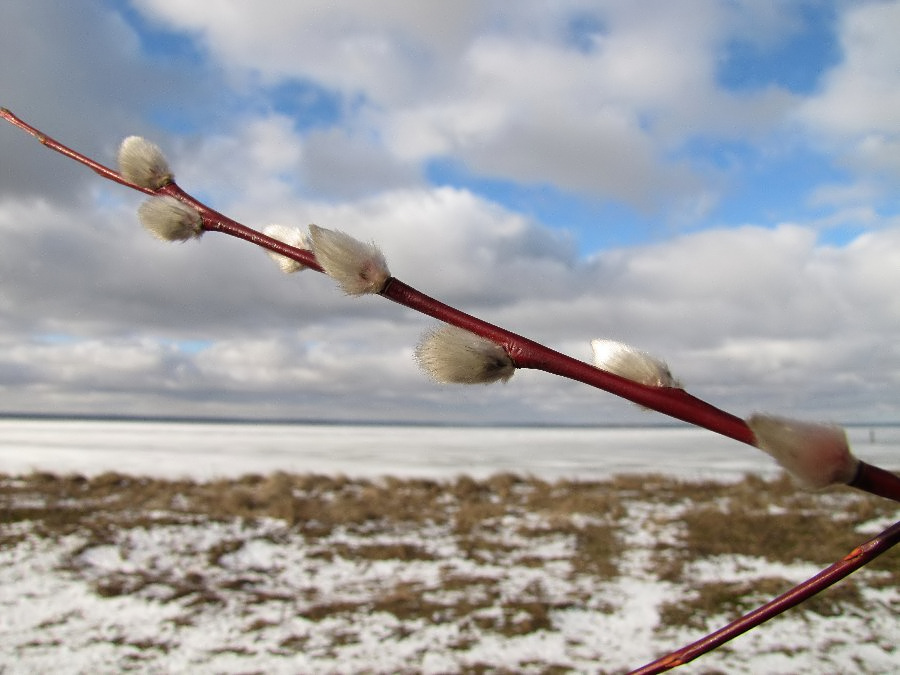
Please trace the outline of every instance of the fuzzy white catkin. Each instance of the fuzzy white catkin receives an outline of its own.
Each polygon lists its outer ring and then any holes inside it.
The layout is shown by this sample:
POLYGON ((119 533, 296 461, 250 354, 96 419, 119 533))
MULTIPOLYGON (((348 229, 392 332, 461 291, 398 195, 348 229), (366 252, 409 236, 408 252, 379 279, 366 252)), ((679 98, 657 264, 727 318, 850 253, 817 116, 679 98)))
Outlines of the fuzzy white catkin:
POLYGON ((120 174, 128 180, 142 187, 155 190, 167 184, 174 179, 166 160, 160 148, 155 144, 139 136, 129 136, 121 143, 118 154, 118 163, 120 174))
MULTIPOLYGON (((310 243, 305 233, 299 228, 273 224, 266 227, 262 232, 266 235, 293 247, 308 250, 310 249, 310 243)), ((278 265, 282 272, 289 274, 293 273, 306 269, 306 265, 285 256, 272 251, 265 251, 278 265)))
POLYGON ((166 241, 184 241, 195 238, 199 238, 203 233, 201 216, 196 210, 171 196, 152 197, 141 204, 138 210, 138 216, 143 226, 159 239, 166 241))
POLYGON ((452 326, 442 326, 426 334, 416 349, 416 359, 420 366, 435 380, 443 383, 484 384, 500 381, 506 381, 515 373, 515 367, 511 359, 503 347, 497 344, 468 331, 452 326))
POLYGON ((667 365, 662 361, 646 353, 619 342, 603 339, 593 339, 591 343, 594 365, 600 369, 648 386, 660 387, 681 388, 681 384, 673 377, 667 365))
POLYGON ((316 259, 327 275, 336 280, 343 291, 349 295, 360 295, 380 292, 390 277, 390 273, 384 256, 375 244, 362 242, 343 232, 323 228, 310 224, 309 230, 312 249, 316 259))
POLYGON ((845 431, 835 425, 806 423, 770 415, 755 414, 746 421, 755 436, 758 447, 771 456, 799 482, 810 489, 819 489, 835 484, 846 484, 855 478, 859 460, 850 451, 845 431))

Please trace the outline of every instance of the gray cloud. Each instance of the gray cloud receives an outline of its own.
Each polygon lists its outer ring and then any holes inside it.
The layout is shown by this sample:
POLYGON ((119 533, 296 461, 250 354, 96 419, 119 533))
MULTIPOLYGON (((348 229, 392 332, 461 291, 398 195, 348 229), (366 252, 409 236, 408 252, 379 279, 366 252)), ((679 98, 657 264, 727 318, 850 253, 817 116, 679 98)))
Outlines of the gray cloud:
MULTIPOLYGON (((691 10, 654 4, 651 12, 642 3, 519 3, 514 13, 493 2, 460 2, 444 7, 414 7, 407 3, 381 3, 376 10, 365 3, 318 4, 287 7, 278 2, 260 2, 228 12, 210 12, 201 5, 189 7, 171 0, 146 0, 136 5, 147 15, 177 31, 191 31, 237 80, 293 78, 308 80, 360 102, 342 121, 353 125, 362 163, 382 152, 382 174, 406 176, 405 165, 452 155, 477 173, 537 184, 551 183, 566 190, 625 201, 641 209, 662 213, 707 199, 709 190, 687 156, 674 160, 675 151, 694 138, 742 138, 749 133, 764 135, 781 125, 796 100, 775 87, 760 91, 735 93, 720 90, 714 78, 721 51, 729 39, 774 40, 789 34, 796 21, 794 5, 777 15, 738 4, 710 2, 693 3, 691 10), (595 28, 572 35, 573 16, 595 28), (379 139, 377 144, 359 142, 367 136, 379 139)), ((332 131, 310 139, 311 152, 328 136, 334 158, 342 156, 340 135, 332 131)), ((345 164, 324 161, 318 169, 340 171, 345 164)), ((334 186, 317 175, 316 186, 334 186)), ((351 170, 347 186, 352 186, 358 174, 351 170)))
MULTIPOLYGON (((900 372, 897 346, 900 224, 872 209, 866 213, 868 233, 840 247, 821 240, 822 222, 761 223, 670 236, 652 244, 579 255, 571 237, 465 190, 428 186, 421 175, 421 161, 444 153, 488 174, 609 194, 636 204, 709 190, 708 177, 668 154, 695 127, 708 135, 753 138, 779 125, 793 98, 775 90, 743 98, 716 89, 710 68, 723 30, 738 30, 716 3, 699 4, 696 15, 643 23, 622 7, 604 10, 601 30, 580 51, 564 41, 562 16, 578 2, 536 24, 529 4, 505 34, 477 3, 448 5, 440 16, 390 4, 374 15, 260 3, 249 14, 210 14, 201 5, 149 0, 134 6, 177 30, 197 30, 216 60, 180 71, 143 54, 138 34, 102 4, 6 3, 0 11, 0 62, 22 64, 0 72, 3 103, 80 149, 108 159, 125 133, 145 133, 165 147, 181 184, 249 225, 318 223, 381 244, 394 274, 432 295, 587 361, 591 337, 621 339, 665 359, 693 393, 741 414, 756 410, 848 420, 897 419, 900 372), (213 111, 216 102, 254 89, 248 82, 302 75, 369 96, 358 117, 311 131, 299 130, 286 115, 232 101, 227 115, 213 116, 204 133, 155 129, 148 108, 162 100, 213 111), (659 38, 630 80, 617 69, 649 33, 659 38), (229 79, 192 82, 190 75, 221 67, 229 79), (293 40, 299 22, 310 40, 293 40), (40 27, 26 36, 8 26, 40 27), (231 92, 206 95, 216 83, 231 92), (496 67, 505 59, 523 71, 496 67), (724 130, 719 114, 736 122, 724 130), (663 49, 674 40, 685 50, 663 49)), ((432 321, 377 298, 346 298, 328 278, 308 271, 285 278, 260 250, 212 233, 184 245, 160 244, 140 229, 134 211, 141 198, 100 180, 8 127, 0 131, 0 410, 19 411, 465 421, 593 422, 660 421, 603 393, 539 373, 519 372, 506 386, 438 387, 416 370, 411 351, 432 321)), ((815 197, 843 207, 871 195, 863 182, 855 193, 832 185, 815 197)))
MULTIPOLYGON (((418 337, 433 322, 375 298, 345 298, 326 277, 309 272, 285 278, 259 250, 209 234, 199 243, 163 246, 132 225, 124 231, 122 208, 105 224, 86 226, 84 213, 66 225, 78 231, 49 246, 60 230, 23 239, 22 232, 41 232, 40 220, 57 222, 62 214, 36 213, 33 220, 13 216, 2 234, 17 252, 2 259, 9 341, 0 360, 3 372, 19 374, 7 386, 6 405, 26 409, 51 402, 61 410, 141 410, 170 415, 186 410, 241 415, 388 418, 557 421, 638 420, 649 418, 596 392, 537 373, 518 373, 507 386, 462 388, 433 385, 417 372, 411 354, 418 337)), ((900 230, 887 227, 840 249, 818 244, 815 229, 796 225, 706 231, 650 246, 608 251, 586 261, 578 259, 548 231, 470 195, 444 188, 403 192, 333 208, 327 219, 363 236, 377 231, 397 274, 434 295, 458 303, 464 309, 587 360, 589 339, 600 336, 623 340, 666 359, 693 392, 746 413, 756 409, 862 416, 886 414, 900 384, 897 348, 882 339, 900 329, 900 310, 889 289, 897 288, 900 265, 878 252, 900 250, 900 230), (425 222, 414 237, 408 222, 425 222)))
POLYGON ((809 128, 819 143, 864 175, 869 172, 890 174, 895 180, 900 173, 900 122, 894 113, 900 105, 900 49, 893 38, 900 19, 900 6, 895 2, 859 3, 848 8, 841 18, 840 30, 843 61, 823 78, 822 90, 798 107, 797 115, 809 128))
MULTIPOLYGON (((38 125, 49 135, 65 139, 74 148, 101 159, 112 155, 119 140, 130 133, 149 133, 154 127, 144 116, 146 110, 170 102, 184 116, 205 100, 208 104, 216 100, 213 79, 159 58, 154 62, 146 60, 138 35, 104 3, 92 1, 75 4, 38 0, 11 0, 0 7, 0 80, 1 104, 38 125)), ((13 193, 72 198, 74 192, 94 179, 76 166, 64 164, 23 135, 4 133, 0 138, 0 189, 4 194, 13 193)))

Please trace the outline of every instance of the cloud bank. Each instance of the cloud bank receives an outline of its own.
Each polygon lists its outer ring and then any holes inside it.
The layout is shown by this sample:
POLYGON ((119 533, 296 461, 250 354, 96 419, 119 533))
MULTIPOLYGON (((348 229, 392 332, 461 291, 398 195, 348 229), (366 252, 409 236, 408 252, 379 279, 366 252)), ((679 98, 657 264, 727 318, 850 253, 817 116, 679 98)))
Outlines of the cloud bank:
MULTIPOLYGON (((898 209, 896 91, 900 91, 899 3, 788 3, 773 11, 753 3, 706 2, 682 3, 522 3, 464 2, 438 7, 407 3, 255 3, 140 0, 130 3, 8 2, 0 10, 0 60, 17 65, 0 72, 1 103, 76 148, 111 164, 119 139, 136 132, 163 146, 182 186, 249 226, 317 224, 379 242, 396 277, 462 309, 588 361, 592 337, 619 339, 665 359, 689 391, 742 416, 757 410, 847 422, 896 421, 900 416, 900 300, 900 223, 898 209), (792 51, 818 25, 834 48, 797 80, 785 75, 792 51), (601 220, 567 219, 574 212, 622 215, 601 220), (626 245, 591 244, 609 234, 632 242, 626 245)), ((113 414, 498 423, 621 423, 666 421, 598 392, 539 373, 519 372, 507 385, 461 387, 433 385, 418 371, 411 354, 431 321, 376 298, 345 298, 326 277, 310 272, 284 277, 261 251, 211 234, 182 245, 164 245, 141 231, 134 212, 141 199, 49 153, 11 127, 0 131, 0 412, 113 414)))

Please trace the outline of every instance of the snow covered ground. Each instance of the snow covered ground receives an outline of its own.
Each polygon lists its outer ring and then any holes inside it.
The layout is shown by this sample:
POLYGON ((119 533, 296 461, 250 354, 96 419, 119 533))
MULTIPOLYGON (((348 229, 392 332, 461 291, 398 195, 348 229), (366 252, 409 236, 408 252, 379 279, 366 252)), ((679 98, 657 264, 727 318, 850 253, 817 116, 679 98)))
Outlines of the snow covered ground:
MULTIPOLYGON (((508 479, 483 482, 450 479, 460 470, 422 470, 422 456, 438 456, 449 435, 415 429, 414 438, 395 440, 392 452, 414 457, 412 475, 430 474, 436 481, 295 479, 269 474, 280 469, 378 476, 405 472, 358 460, 353 471, 327 465, 329 452, 316 461, 289 456, 273 438, 253 441, 271 447, 278 462, 259 450, 239 453, 240 440, 180 429, 156 437, 146 428, 128 436, 119 424, 79 434, 30 434, 7 421, 0 437, 0 470, 14 476, 2 480, 0 538, 0 673, 170 673, 625 672, 696 638, 816 572, 825 565, 761 554, 747 542, 735 541, 729 552, 684 556, 691 515, 711 510, 735 524, 749 507, 770 518, 801 511, 811 524, 843 519, 851 540, 859 543, 900 516, 900 510, 871 507, 869 497, 848 493, 795 496, 772 483, 733 483, 743 502, 707 484, 681 489, 655 479, 615 481, 582 489, 572 484, 508 479), (741 602, 673 624, 662 620, 717 589, 743 589, 741 602), (264 474, 255 480, 208 483, 128 480, 101 474, 110 470, 171 478, 264 474), (98 477, 65 482, 25 476, 32 468, 98 477), (234 462, 212 461, 215 448, 234 462)), ((897 551, 891 551, 862 573, 855 589, 813 609, 794 610, 676 672, 692 673, 888 673, 900 671, 900 631, 897 551)), ((549 479, 578 470, 578 430, 550 430, 536 441, 511 438, 469 458, 486 476, 503 467, 504 447, 518 448, 517 464, 544 443, 549 479), (567 457, 555 431, 569 433, 573 449, 567 457)), ((367 437, 379 450, 390 438, 350 428, 331 443, 357 451, 367 437)), ((620 429, 606 441, 638 447, 639 435, 620 429)), ((471 439, 491 430, 467 430, 471 439)), ((533 465, 521 473, 541 474, 533 465)))

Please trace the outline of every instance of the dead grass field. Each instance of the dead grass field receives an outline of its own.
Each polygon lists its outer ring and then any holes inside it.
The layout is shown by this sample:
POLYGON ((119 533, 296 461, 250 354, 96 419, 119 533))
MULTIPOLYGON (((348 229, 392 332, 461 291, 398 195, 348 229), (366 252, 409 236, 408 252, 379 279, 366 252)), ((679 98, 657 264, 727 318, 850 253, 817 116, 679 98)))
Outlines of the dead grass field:
MULTIPOLYGON (((702 632, 788 589, 795 582, 773 573, 742 578, 704 575, 698 565, 727 556, 772 568, 804 562, 824 567, 869 537, 857 528, 900 516, 895 504, 846 489, 819 494, 800 491, 787 478, 771 481, 748 477, 738 483, 688 482, 653 475, 627 476, 600 482, 545 481, 505 474, 482 480, 357 479, 280 473, 206 482, 172 481, 108 473, 91 478, 38 473, 22 476, 0 476, 0 552, 38 540, 70 542, 58 567, 85 580, 98 598, 141 597, 160 603, 180 603, 175 624, 191 625, 199 608, 224 607, 237 599, 244 606, 291 602, 298 616, 312 622, 380 612, 395 617, 399 637, 421 625, 454 622, 462 627, 452 647, 463 651, 486 632, 509 638, 553 629, 555 611, 583 607, 614 615, 618 608, 593 590, 633 567, 635 546, 643 546, 650 575, 678 590, 659 609, 659 633, 670 634, 683 627, 702 632), (304 547, 305 560, 325 566, 354 564, 365 570, 381 562, 398 561, 437 570, 431 581, 400 575, 366 593, 326 593, 312 585, 301 588, 272 582, 266 561, 236 567, 235 556, 251 554, 251 541, 276 547, 304 547), (179 530, 219 532, 202 545, 181 538, 194 557, 188 566, 139 561, 137 537, 179 530), (565 593, 554 592, 537 579, 511 593, 498 569, 519 570, 519 575, 552 567, 569 585, 565 593), (120 560, 138 561, 115 569, 92 567, 90 552, 113 549, 120 560)), ((892 550, 863 571, 795 610, 813 618, 867 610, 862 588, 897 587, 900 580, 900 556, 892 550)), ((308 634, 280 637, 275 652, 294 653, 312 648, 308 634)), ((247 634, 264 634, 276 621, 259 614, 244 625, 247 634)), ((128 646, 145 651, 172 649, 172 642, 134 638, 128 646)), ((360 636, 347 630, 330 635, 332 652, 360 636)), ((567 670, 562 664, 547 663, 539 671, 567 670)))

